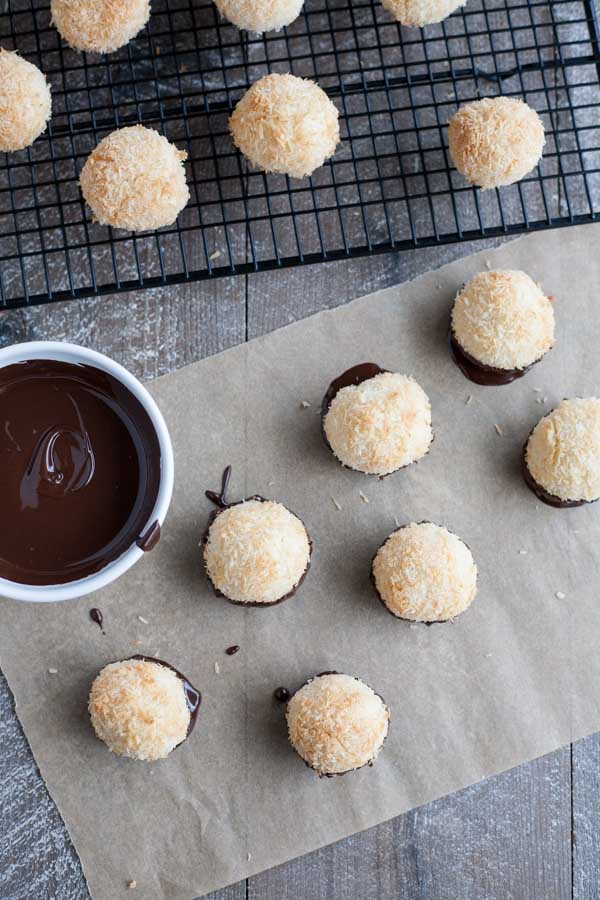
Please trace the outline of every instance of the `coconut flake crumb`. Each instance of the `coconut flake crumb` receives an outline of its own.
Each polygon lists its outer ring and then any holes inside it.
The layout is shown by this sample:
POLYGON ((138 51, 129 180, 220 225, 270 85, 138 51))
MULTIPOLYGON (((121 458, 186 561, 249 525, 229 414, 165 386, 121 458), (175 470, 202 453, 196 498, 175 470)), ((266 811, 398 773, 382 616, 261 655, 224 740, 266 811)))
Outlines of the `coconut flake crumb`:
POLYGON ((533 387, 532 390, 537 393, 543 392, 542 391, 542 389, 538 387, 533 387))
POLYGON ((250 861, 252 857, 251 858, 251 854, 249 851, 247 854, 247 859, 248 863, 250 861))
POLYGON ((129 890, 134 889, 137 887, 137 881, 132 879, 127 882, 127 886, 129 890))
POLYGON ((220 250, 215 250, 208 257, 210 261, 214 261, 214 260, 219 258, 222 255, 220 250))
POLYGON ((214 666, 214 670, 215 674, 219 674, 220 672, 220 668, 219 663, 215 661, 214 666))
POLYGON ((331 496, 331 499, 333 503, 337 510, 341 511, 342 510, 342 506, 339 503, 335 498, 336 497, 331 496))
POLYGON ((471 403, 473 398, 472 399, 472 395, 468 395, 468 396, 465 401, 466 406, 467 405, 471 403))
POLYGON ((557 599, 562 600, 564 600, 566 597, 565 593, 564 593, 561 591, 557 591, 556 594, 557 599))
POLYGON ((301 402, 301 407, 304 408, 308 408, 312 405, 307 401, 303 400, 301 402))
POLYGON ((359 491, 359 495, 365 504, 370 502, 368 497, 361 491, 359 491))
POLYGON ((526 555, 528 554, 528 550, 524 549, 520 549, 519 552, 520 555, 526 555))
POLYGON ((495 429, 498 435, 502 436, 503 435, 503 431, 500 426, 496 423, 494 426, 495 429))
POLYGON ((53 675, 58 673, 58 670, 55 668, 49 668, 48 671, 48 673, 53 675))
POLYGON ((137 617, 140 622, 146 625, 150 624, 149 623, 149 621, 140 615, 137 616, 137 617))
POLYGON ((398 517, 396 516, 394 516, 394 522, 396 526, 397 527, 399 528, 400 527, 400 523, 398 517))

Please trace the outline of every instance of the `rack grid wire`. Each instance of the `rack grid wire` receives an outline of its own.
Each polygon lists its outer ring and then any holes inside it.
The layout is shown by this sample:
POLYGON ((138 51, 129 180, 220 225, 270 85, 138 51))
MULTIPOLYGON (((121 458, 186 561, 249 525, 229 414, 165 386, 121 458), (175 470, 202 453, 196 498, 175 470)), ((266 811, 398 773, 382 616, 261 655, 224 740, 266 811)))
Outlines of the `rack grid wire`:
POLYGON ((48 130, 27 150, 0 156, 0 309, 323 261, 570 225, 596 220, 600 212, 600 42, 593 0, 472 0, 443 23, 422 29, 402 29, 376 0, 308 0, 300 17, 284 31, 258 36, 243 34, 220 18, 212 0, 153 0, 150 26, 125 48, 107 56, 77 53, 65 45, 52 25, 48 0, 3 0, 7 11, 0 15, 0 46, 17 50, 45 72, 52 86, 53 114, 48 130), (136 235, 96 224, 82 199, 77 180, 88 153, 111 129, 138 122, 156 128, 188 153, 186 167, 191 199, 173 227, 136 235), (288 72, 316 80, 340 110, 342 142, 334 158, 305 180, 254 171, 233 147, 228 131, 228 115, 249 85, 267 72, 288 72), (446 123, 461 102, 499 94, 522 97, 540 113, 546 130, 546 145, 541 165, 517 185, 483 192, 470 187, 450 164, 446 123))

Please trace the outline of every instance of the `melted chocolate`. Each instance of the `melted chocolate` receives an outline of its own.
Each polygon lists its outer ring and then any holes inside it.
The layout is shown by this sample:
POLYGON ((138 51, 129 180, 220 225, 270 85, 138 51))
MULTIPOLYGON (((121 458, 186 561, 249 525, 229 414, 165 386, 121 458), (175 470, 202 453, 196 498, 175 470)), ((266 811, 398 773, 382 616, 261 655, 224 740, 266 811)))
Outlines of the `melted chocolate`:
POLYGON ((290 693, 287 688, 281 686, 276 689, 273 694, 274 699, 278 702, 287 703, 290 697, 290 693))
POLYGON ((94 367, 48 360, 31 360, 0 368, 0 577, 19 583, 39 585, 64 584, 95 573, 128 550, 147 525, 158 494, 160 475, 160 447, 152 422, 140 402, 116 378, 94 367))
MULTIPOLYGON (((208 541, 211 526, 215 520, 224 510, 248 501, 270 502, 261 495, 253 495, 239 501, 231 502, 226 501, 226 494, 231 472, 231 466, 227 466, 223 472, 221 493, 205 490, 205 496, 218 507, 210 515, 201 543, 203 549, 208 541)), ((238 601, 230 598, 216 587, 207 573, 216 596, 224 598, 234 605, 245 607, 273 607, 294 596, 300 586, 303 582, 310 568, 313 545, 310 536, 306 530, 309 546, 309 556, 307 565, 300 579, 293 589, 283 596, 271 602, 238 601)))
POLYGON ((102 611, 98 608, 92 608, 89 612, 90 619, 99 626, 103 634, 105 634, 103 627, 103 616, 102 611))
POLYGON ((522 474, 527 485, 537 498, 546 504, 555 508, 575 508, 585 505, 590 502, 595 502, 597 501, 575 500, 564 500, 555 495, 551 494, 535 481, 528 468, 526 461, 526 454, 527 442, 524 446, 521 461, 522 474))
POLYGON ((168 668, 175 673, 182 683, 188 708, 190 712, 190 722, 187 729, 186 738, 189 736, 195 725, 202 698, 200 691, 197 690, 180 671, 170 664, 160 659, 139 654, 137 654, 129 658, 154 663, 168 668))
POLYGON ((154 520, 144 533, 136 541, 137 546, 144 552, 149 552, 155 548, 161 536, 161 529, 158 521, 154 520))
POLYGON ((535 363, 521 369, 515 369, 509 370, 492 367, 479 362, 462 348, 450 329, 448 338, 451 351, 454 361, 466 378, 477 384, 485 386, 499 386, 511 383, 526 374, 535 363))
POLYGON ((232 656, 236 654, 240 649, 240 645, 233 645, 228 647, 225 651, 227 655, 232 656))

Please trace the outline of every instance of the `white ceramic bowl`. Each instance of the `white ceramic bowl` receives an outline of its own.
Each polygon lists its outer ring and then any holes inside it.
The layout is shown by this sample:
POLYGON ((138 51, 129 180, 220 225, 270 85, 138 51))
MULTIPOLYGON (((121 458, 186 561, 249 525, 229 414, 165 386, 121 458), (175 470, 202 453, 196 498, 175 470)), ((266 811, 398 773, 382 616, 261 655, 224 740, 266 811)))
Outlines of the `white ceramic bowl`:
MULTIPOLYGON (((160 483, 156 502, 147 524, 157 521, 162 527, 171 499, 174 480, 174 466, 172 445, 165 422, 157 405, 149 393, 137 379, 123 367, 102 354, 83 347, 67 343, 43 341, 18 344, 0 350, 0 368, 19 362, 34 359, 47 359, 78 364, 87 364, 108 373, 123 384, 140 402, 151 420, 159 442, 161 457, 160 483)), ((40 586, 16 583, 0 577, 0 596, 22 601, 51 602, 77 598, 101 589, 119 577, 143 556, 144 552, 133 542, 124 553, 96 573, 66 584, 40 586)))

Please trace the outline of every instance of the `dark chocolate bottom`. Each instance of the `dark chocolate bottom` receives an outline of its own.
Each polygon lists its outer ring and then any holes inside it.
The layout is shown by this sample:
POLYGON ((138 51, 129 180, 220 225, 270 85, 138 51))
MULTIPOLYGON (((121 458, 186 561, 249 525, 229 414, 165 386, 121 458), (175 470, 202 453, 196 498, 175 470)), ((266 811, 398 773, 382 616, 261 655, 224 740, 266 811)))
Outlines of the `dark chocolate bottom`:
MULTIPOLYGON (((312 540, 302 519, 286 507, 290 513, 300 520, 305 530, 309 546, 309 555, 307 565, 298 582, 288 593, 277 599, 269 602, 253 601, 238 601, 229 597, 217 588, 207 570, 207 576, 213 588, 215 595, 226 600, 230 603, 237 606, 255 608, 271 607, 276 606, 295 595, 310 570, 313 546, 312 540)), ((210 529, 215 520, 224 510, 248 501, 270 502, 260 495, 253 495, 244 499, 216 509, 210 515, 207 526, 201 542, 204 556, 204 548, 208 540, 210 529)))
MULTIPOLYGON (((294 747, 293 749, 306 767, 315 772, 319 778, 329 778, 340 777, 349 773, 359 771, 367 767, 373 767, 375 761, 375 757, 371 759, 361 766, 341 772, 327 773, 320 772, 308 763, 298 752, 294 747)), ((286 704, 292 696, 309 683, 318 678, 328 675, 333 675, 342 674, 335 670, 327 670, 319 673, 315 676, 307 681, 299 688, 291 694, 286 704)), ((388 730, 377 753, 379 754, 383 748, 387 739, 389 732, 389 724, 391 721, 391 716, 389 708, 381 695, 374 691, 375 695, 379 697, 388 713, 388 730)), ((362 683, 366 685, 366 683, 355 676, 351 676, 362 683)))
POLYGON ((592 501, 580 500, 564 500, 555 495, 551 494, 542 487, 533 477, 527 466, 526 457, 527 441, 524 446, 521 461, 522 474, 525 482, 529 488, 537 498, 546 504, 554 508, 574 508, 596 502, 598 498, 592 501))
POLYGON ((499 386, 511 383, 526 374, 540 359, 523 368, 508 370, 485 365, 467 353, 458 342, 450 328, 448 335, 449 344, 454 361, 458 367, 468 380, 483 386, 499 386))

